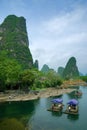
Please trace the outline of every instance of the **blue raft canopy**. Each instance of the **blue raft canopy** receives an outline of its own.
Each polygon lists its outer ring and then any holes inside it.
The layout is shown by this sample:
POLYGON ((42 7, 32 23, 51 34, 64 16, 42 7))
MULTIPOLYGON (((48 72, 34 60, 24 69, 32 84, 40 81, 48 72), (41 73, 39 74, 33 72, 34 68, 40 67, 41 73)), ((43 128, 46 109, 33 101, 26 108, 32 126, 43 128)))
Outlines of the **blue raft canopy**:
POLYGON ((53 98, 52 103, 62 103, 63 101, 63 99, 57 98, 58 99, 54 99, 53 98))
POLYGON ((78 105, 78 101, 76 99, 72 99, 70 100, 69 100, 67 104, 72 105, 78 105))

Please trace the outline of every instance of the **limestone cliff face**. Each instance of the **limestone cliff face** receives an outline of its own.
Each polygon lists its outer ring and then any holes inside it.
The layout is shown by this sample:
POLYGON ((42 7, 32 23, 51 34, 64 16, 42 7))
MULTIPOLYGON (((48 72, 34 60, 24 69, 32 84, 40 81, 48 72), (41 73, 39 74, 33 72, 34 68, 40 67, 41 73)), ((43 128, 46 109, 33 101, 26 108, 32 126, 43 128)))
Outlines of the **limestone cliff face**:
POLYGON ((34 68, 39 69, 39 67, 38 60, 35 60, 34 65, 33 64, 34 68))
POLYGON ((32 68, 33 64, 33 61, 31 53, 29 48, 29 44, 27 32, 26 25, 26 21, 24 17, 18 17, 14 15, 10 15, 6 17, 4 21, 0 26, 0 51, 4 50, 4 52, 5 50, 9 58, 13 58, 17 60, 23 67, 24 68, 32 68))
POLYGON ((63 74, 63 77, 67 79, 74 78, 78 77, 79 75, 79 73, 78 68, 76 64, 76 60, 75 57, 71 57, 67 63, 64 70, 62 76, 63 74))

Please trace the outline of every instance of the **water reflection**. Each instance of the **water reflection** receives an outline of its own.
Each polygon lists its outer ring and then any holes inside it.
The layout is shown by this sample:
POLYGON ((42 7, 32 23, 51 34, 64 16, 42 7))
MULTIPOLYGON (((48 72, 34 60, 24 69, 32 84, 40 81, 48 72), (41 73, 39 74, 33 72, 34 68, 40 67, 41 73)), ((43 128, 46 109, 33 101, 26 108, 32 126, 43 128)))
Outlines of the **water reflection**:
POLYGON ((0 130, 25 130, 25 126, 22 124, 24 123, 22 123, 16 119, 14 118, 10 118, 12 119, 5 119, 0 122, 0 130))
POLYGON ((67 117, 69 120, 74 121, 79 119, 79 115, 74 115, 68 114, 67 117))
MULTIPOLYGON (((74 98, 77 99, 82 98, 82 95, 76 95, 75 92, 77 91, 74 91, 72 92, 68 94, 67 94, 70 99, 74 98)), ((80 90, 81 89, 77 90, 80 91, 80 90)))
POLYGON ((27 102, 11 102, 10 105, 7 101, 7 103, 0 104, 0 118, 9 117, 7 118, 12 117, 13 117, 13 116, 18 118, 19 117, 25 116, 34 112, 35 108, 34 103, 33 102, 29 102, 25 101, 27 102))
MULTIPOLYGON (((37 100, 22 102, 11 102, 11 104, 7 103, 0 103, 0 121, 6 117, 10 118, 15 118, 22 123, 28 125, 28 129, 31 130, 70 130, 87 130, 87 117, 86 113, 87 103, 87 87, 80 87, 80 90, 81 88, 83 94, 81 98, 77 98, 79 102, 79 115, 72 115, 61 113, 55 112, 51 112, 47 111, 47 107, 48 109, 51 105, 51 100, 58 97, 59 99, 59 96, 52 97, 46 98, 42 98, 37 100)), ((75 98, 74 95, 70 94, 66 94, 62 95, 61 96, 63 100, 64 105, 63 112, 65 108, 66 110, 67 101, 72 98, 75 98)), ((1 123, 0 126, 1 128, 1 123)))
POLYGON ((63 113, 61 112, 63 111, 58 111, 60 112, 51 112, 52 116, 61 117, 63 113))
POLYGON ((3 119, 3 122, 5 118, 7 118, 11 120, 13 118, 20 120, 20 122, 21 122, 26 125, 30 118, 31 117, 35 114, 35 112, 36 108, 39 103, 39 98, 38 100, 26 101, 12 102, 11 101, 9 105, 9 102, 1 103, 0 104, 0 120, 2 121, 3 119))

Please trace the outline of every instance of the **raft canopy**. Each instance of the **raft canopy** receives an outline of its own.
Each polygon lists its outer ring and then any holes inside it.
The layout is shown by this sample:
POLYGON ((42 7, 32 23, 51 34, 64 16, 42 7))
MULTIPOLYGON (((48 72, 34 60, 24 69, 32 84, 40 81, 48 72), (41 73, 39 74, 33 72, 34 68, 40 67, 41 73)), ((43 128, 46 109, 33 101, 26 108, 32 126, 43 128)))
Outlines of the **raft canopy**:
POLYGON ((69 100, 67 104, 72 105, 78 105, 78 101, 76 99, 72 99, 70 100, 69 100))
POLYGON ((63 101, 63 99, 57 98, 58 99, 53 99, 52 102, 55 103, 62 103, 63 101))

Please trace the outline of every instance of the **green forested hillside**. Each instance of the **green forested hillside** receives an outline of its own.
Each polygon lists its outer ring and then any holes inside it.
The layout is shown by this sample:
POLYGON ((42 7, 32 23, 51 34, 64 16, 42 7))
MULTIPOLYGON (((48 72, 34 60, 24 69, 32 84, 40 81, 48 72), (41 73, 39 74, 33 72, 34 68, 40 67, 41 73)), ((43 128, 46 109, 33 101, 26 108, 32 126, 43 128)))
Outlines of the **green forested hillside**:
POLYGON ((57 72, 59 76, 60 74, 61 78, 64 70, 64 68, 63 67, 58 67, 58 71, 57 72))
POLYGON ((78 77, 79 75, 79 73, 78 68, 76 64, 76 60, 75 57, 71 57, 67 63, 63 72, 63 78, 67 79, 74 78, 78 77))
POLYGON ((50 72, 46 75, 39 71, 38 70, 38 60, 35 60, 35 63, 33 63, 33 59, 29 48, 29 44, 27 32, 26 25, 26 21, 24 17, 18 17, 14 15, 10 15, 6 17, 4 21, 0 26, 0 91, 4 91, 8 89, 16 89, 21 88, 19 89, 25 90, 29 88, 35 89, 39 88, 48 87, 54 87, 61 84, 62 82, 57 75, 55 75, 52 71, 50 72))
POLYGON ((42 72, 47 73, 48 73, 50 69, 48 65, 44 64, 41 70, 42 72))
POLYGON ((14 15, 10 15, 8 16, 7 16, 3 23, 0 26, 0 91, 3 91, 9 89, 19 89, 19 88, 23 90, 33 89, 51 87, 59 87, 63 82, 62 77, 62 75, 64 79, 68 79, 77 77, 79 76, 79 72, 76 64, 76 60, 74 57, 70 58, 65 68, 66 69, 60 68, 59 72, 60 74, 59 76, 54 70, 49 68, 45 63, 40 72, 38 69, 39 68, 38 61, 39 60, 35 60, 34 64, 33 62, 33 59, 29 48, 29 44, 26 26, 26 21, 24 17, 18 17, 14 15), (61 79, 60 77, 61 75, 61 79))
POLYGON ((15 59, 22 65, 23 69, 30 68, 34 67, 33 66, 33 61, 31 53, 29 47, 28 37, 26 27, 26 21, 24 17, 18 17, 14 15, 10 15, 6 17, 4 21, 0 26, 0 51, 4 51, 2 50, 6 51, 8 57, 13 59, 13 58, 15 59))

